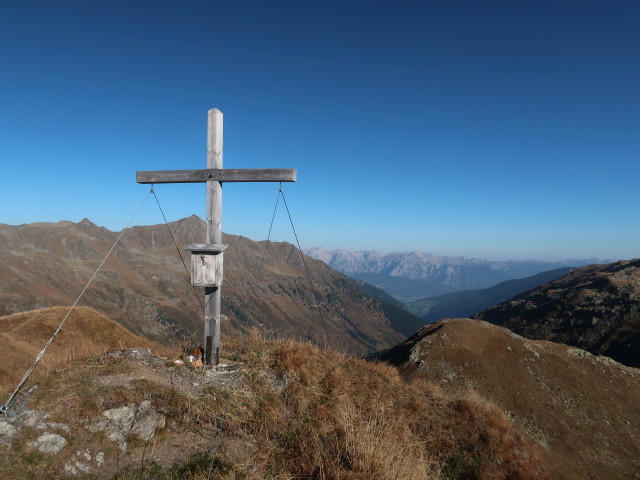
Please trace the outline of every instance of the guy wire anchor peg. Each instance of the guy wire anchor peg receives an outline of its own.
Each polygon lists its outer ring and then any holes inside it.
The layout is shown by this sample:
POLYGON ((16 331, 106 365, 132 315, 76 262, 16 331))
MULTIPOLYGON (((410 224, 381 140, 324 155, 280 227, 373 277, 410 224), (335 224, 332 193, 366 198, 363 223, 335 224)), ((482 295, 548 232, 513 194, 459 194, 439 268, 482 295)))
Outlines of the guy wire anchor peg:
POLYGON ((8 406, 5 404, 0 407, 0 413, 2 414, 6 414, 8 410, 8 406))

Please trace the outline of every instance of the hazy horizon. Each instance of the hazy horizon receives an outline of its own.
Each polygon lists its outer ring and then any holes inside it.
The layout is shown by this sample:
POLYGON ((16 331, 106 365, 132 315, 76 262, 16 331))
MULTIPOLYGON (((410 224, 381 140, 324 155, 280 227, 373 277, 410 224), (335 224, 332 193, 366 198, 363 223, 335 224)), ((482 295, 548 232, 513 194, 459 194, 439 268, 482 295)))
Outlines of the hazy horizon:
MULTIPOLYGON (((328 248, 321 245, 302 245, 302 251, 311 248, 322 248, 328 251, 333 252, 340 250, 354 252, 371 252, 382 256, 394 254, 400 254, 418 252, 432 255, 438 257, 462 257, 468 260, 486 260, 499 262, 502 261, 534 261, 555 263, 564 262, 568 262, 573 260, 582 262, 587 261, 591 261, 601 263, 608 263, 620 260, 628 260, 632 259, 614 258, 608 259, 604 258, 586 257, 579 258, 575 257, 541 258, 526 257, 518 258, 490 258, 486 257, 470 256, 452 253, 430 251, 427 249, 416 249, 403 251, 397 250, 393 251, 387 250, 335 247, 337 248, 328 248)), ((64 222, 79 223, 85 219, 102 228, 106 228, 114 232, 119 232, 123 229, 112 229, 106 226, 99 224, 86 217, 78 221, 65 219, 54 221, 46 221, 22 223, 11 223, 5 224, 11 226, 19 226, 23 225, 48 223, 53 224, 64 222)), ((244 234, 233 232, 229 232, 225 229, 222 233, 226 234, 247 237, 254 241, 261 241, 266 240, 263 238, 253 238, 244 234)), ((132 223, 130 227, 140 227, 157 225, 161 225, 165 222, 145 224, 132 223)), ((296 246, 295 238, 281 240, 273 239, 271 241, 284 241, 296 246)), ((204 221, 200 216, 193 214, 199 218, 204 221)), ((172 221, 178 221, 183 219, 177 219, 172 221)))

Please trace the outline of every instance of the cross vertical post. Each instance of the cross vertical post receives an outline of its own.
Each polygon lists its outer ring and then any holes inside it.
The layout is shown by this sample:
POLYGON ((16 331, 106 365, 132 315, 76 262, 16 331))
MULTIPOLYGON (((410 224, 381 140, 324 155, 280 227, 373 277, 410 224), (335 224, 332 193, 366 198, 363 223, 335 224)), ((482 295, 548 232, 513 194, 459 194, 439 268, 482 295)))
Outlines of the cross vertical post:
MULTIPOLYGON (((220 337, 221 287, 205 287, 205 301, 204 352, 203 362, 207 365, 217 365, 219 361, 220 337)), ((207 198, 205 239, 207 244, 222 244, 222 184, 218 181, 207 181, 207 198)), ((208 111, 207 150, 207 169, 223 169, 223 117, 222 112, 215 108, 208 111)))
POLYGON ((207 183, 205 244, 195 244, 187 247, 191 252, 191 285, 205 288, 204 327, 204 348, 203 363, 207 365, 215 365, 219 364, 220 345, 221 289, 223 278, 223 251, 227 246, 222 244, 222 182, 296 182, 297 173, 295 169, 223 169, 223 114, 215 108, 208 111, 207 146, 207 169, 201 170, 136 171, 136 183, 146 184, 169 183, 207 183))

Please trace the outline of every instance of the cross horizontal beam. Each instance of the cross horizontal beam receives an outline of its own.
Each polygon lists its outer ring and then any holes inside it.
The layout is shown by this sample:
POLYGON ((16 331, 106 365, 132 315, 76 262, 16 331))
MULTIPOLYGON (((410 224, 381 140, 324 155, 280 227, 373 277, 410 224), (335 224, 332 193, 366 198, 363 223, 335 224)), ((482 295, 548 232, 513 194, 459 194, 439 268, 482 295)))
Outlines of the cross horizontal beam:
POLYGON ((296 169, 205 169, 201 170, 176 170, 154 171, 136 171, 136 182, 142 184, 177 183, 193 183, 213 181, 224 182, 295 182, 297 174, 296 169))

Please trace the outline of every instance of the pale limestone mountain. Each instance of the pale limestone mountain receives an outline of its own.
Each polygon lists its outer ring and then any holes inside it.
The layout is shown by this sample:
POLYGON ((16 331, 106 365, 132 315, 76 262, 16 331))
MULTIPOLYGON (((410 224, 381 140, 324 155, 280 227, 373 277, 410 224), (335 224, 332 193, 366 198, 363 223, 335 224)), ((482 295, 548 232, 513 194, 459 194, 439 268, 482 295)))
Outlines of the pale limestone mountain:
POLYGON ((457 256, 437 256, 423 251, 401 252, 392 252, 382 256, 375 251, 353 251, 341 249, 331 251, 320 247, 305 248, 305 254, 324 262, 342 273, 369 283, 404 301, 413 300, 460 290, 466 290, 486 288, 504 281, 528 277, 542 272, 559 268, 581 266, 593 263, 594 259, 550 262, 532 260, 518 261, 514 260, 498 261, 457 256))

